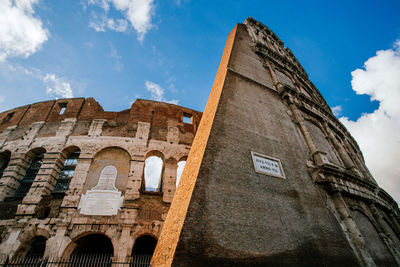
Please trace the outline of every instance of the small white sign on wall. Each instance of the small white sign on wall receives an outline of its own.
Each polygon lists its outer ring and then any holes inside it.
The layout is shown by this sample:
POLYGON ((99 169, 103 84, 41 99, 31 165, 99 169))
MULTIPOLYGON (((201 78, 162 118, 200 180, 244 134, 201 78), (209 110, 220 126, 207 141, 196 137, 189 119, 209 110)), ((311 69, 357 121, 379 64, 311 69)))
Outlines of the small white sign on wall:
POLYGON ((87 215, 92 215, 109 216, 116 215, 121 207, 123 202, 123 196, 121 196, 121 192, 115 187, 115 183, 117 176, 117 170, 114 166, 110 165, 105 167, 101 172, 99 180, 96 186, 88 191, 82 195, 78 208, 80 210, 80 214, 87 215))
POLYGON ((286 179, 282 166, 282 165, 279 159, 274 157, 268 156, 255 152, 251 151, 252 158, 255 170, 258 173, 264 174, 284 179, 286 179))

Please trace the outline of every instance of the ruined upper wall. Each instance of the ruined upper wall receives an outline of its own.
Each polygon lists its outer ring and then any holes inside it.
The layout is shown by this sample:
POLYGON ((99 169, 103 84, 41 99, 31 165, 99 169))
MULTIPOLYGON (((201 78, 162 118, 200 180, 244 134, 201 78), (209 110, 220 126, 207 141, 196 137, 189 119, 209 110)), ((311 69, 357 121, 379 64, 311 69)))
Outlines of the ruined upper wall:
POLYGON ((38 133, 37 137, 55 136, 59 125, 64 120, 69 119, 76 120, 76 124, 71 135, 88 135, 92 120, 104 120, 101 136, 110 136, 135 137, 139 122, 151 123, 151 135, 150 139, 167 141, 168 127, 176 127, 180 130, 181 143, 187 144, 191 144, 193 138, 201 119, 202 113, 197 111, 172 104, 140 99, 136 100, 129 109, 117 112, 104 111, 101 105, 93 98, 70 98, 39 102, 28 105, 19 107, 0 113, 0 132, 10 127, 14 129, 9 139, 14 140, 22 138, 23 134, 33 123, 40 122, 45 122, 38 133), (191 118, 191 123, 183 123, 183 116, 191 118))

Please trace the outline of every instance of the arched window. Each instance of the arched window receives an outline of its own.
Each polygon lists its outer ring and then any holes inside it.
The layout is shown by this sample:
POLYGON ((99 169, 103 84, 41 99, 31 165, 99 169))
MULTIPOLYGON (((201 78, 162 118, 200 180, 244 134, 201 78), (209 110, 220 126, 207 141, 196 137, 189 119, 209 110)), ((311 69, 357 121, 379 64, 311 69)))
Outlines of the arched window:
POLYGON ((4 171, 7 167, 10 160, 10 154, 12 154, 8 151, 7 151, 0 153, 0 179, 2 176, 4 171))
POLYGON ((186 164, 186 161, 179 161, 178 164, 177 172, 176 187, 178 187, 181 176, 183 171, 186 164))
POLYGON ((65 159, 64 165, 57 180, 57 182, 53 192, 61 192, 59 193, 65 192, 68 190, 70 182, 74 174, 76 166, 78 162, 79 154, 80 156, 80 151, 76 151, 72 153, 71 153, 66 160, 65 159))
POLYGON ((153 192, 159 192, 161 188, 161 180, 163 164, 163 160, 160 157, 156 156, 150 156, 145 160, 144 181, 144 191, 153 192))
POLYGON ((26 195, 30 188, 42 164, 42 161, 45 153, 43 152, 44 153, 37 154, 35 158, 33 158, 29 167, 27 170, 25 175, 21 182, 19 187, 16 191, 14 197, 22 198, 26 195))

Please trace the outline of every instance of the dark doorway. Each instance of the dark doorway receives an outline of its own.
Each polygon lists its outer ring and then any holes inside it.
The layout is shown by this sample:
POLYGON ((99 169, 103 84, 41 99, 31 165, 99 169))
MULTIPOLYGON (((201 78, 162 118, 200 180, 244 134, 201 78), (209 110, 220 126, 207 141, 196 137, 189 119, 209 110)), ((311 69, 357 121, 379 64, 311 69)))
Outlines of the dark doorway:
POLYGON ((150 262, 156 246, 157 242, 157 241, 153 236, 147 235, 143 235, 136 239, 132 252, 132 260, 133 266, 149 266, 150 262))
POLYGON ((111 260, 114 251, 112 243, 110 239, 104 235, 100 234, 91 234, 81 238, 76 241, 77 246, 75 248, 71 256, 72 263, 76 263, 83 264, 82 266, 90 266, 95 263, 104 264, 101 266, 111 266, 111 260))
POLYGON ((44 254, 46 246, 46 242, 47 240, 45 237, 41 236, 36 236, 33 240, 31 244, 31 246, 27 254, 26 253, 26 258, 42 258, 44 254))
POLYGON ((110 239, 107 237, 103 235, 99 234, 92 234, 83 237, 76 241, 77 245, 73 252, 74 255, 81 254, 113 254, 113 246, 110 239))

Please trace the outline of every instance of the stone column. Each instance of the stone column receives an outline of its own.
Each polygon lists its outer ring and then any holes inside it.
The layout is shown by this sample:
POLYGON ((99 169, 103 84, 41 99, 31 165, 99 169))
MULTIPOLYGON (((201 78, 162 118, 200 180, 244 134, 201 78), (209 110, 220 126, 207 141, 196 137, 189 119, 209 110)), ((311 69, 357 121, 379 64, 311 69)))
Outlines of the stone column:
POLYGON ((47 152, 44 156, 42 164, 28 192, 19 206, 16 215, 25 216, 34 216, 38 205, 44 196, 50 194, 54 187, 64 161, 64 156, 59 152, 47 152))
POLYGON ((12 153, 10 159, 9 163, 3 174, 2 178, 0 180, 0 201, 3 201, 7 197, 13 196, 15 192, 18 188, 20 184, 20 182, 23 178, 30 163, 31 159, 24 153, 12 153))
POLYGON ((333 202, 334 206, 340 217, 340 219, 346 227, 348 232, 347 233, 349 236, 348 240, 356 255, 358 259, 361 266, 376 266, 376 265, 368 251, 365 245, 365 241, 356 223, 352 218, 348 207, 340 192, 335 192, 330 196, 333 202))
POLYGON ((144 160, 140 159, 133 159, 135 160, 131 160, 130 170, 128 178, 127 186, 124 200, 127 201, 136 199, 140 197, 140 189, 143 175, 144 167, 144 160))
POLYGON ((0 148, 2 148, 4 144, 5 144, 8 139, 9 135, 18 127, 14 125, 14 126, 7 127, 7 128, 3 130, 0 134, 0 148))
POLYGON ((312 139, 309 131, 304 121, 304 119, 302 115, 300 110, 297 107, 293 100, 294 99, 288 99, 287 102, 292 113, 294 117, 295 121, 298 125, 302 133, 308 147, 311 155, 314 160, 314 161, 317 166, 325 163, 329 163, 329 161, 326 157, 325 153, 321 151, 318 150, 312 139))
POLYGON ((168 159, 170 160, 166 160, 165 165, 163 181, 163 185, 162 189, 163 195, 163 201, 167 203, 171 203, 175 193, 176 187, 177 167, 177 162, 174 160, 168 159))
POLYGON ((389 234, 383 221, 382 215, 381 215, 379 211, 376 207, 372 202, 369 206, 371 212, 378 225, 377 224, 377 228, 379 235, 393 256, 399 266, 400 266, 400 255, 398 251, 397 251, 389 234))
POLYGON ((88 174, 92 159, 89 155, 82 153, 78 159, 78 163, 75 169, 74 175, 71 180, 70 184, 62 203, 61 208, 77 208, 80 200, 80 198, 83 192, 83 187, 85 183, 88 174))
POLYGON ((339 154, 342 160, 345 165, 345 167, 354 171, 355 171, 355 166, 352 160, 342 145, 336 138, 326 121, 325 122, 324 120, 323 125, 327 133, 329 138, 333 144, 335 148, 339 154))
POLYGON ((71 241, 71 240, 67 235, 66 237, 67 226, 62 226, 58 225, 57 228, 58 226, 55 236, 52 237, 47 240, 46 245, 46 250, 44 254, 44 258, 49 257, 57 259, 61 258, 65 250, 65 249, 71 241))
POLYGON ((127 262, 130 256, 133 245, 133 239, 131 236, 131 226, 129 225, 123 225, 122 228, 121 233, 118 244, 118 248, 116 257, 118 262, 127 262))

